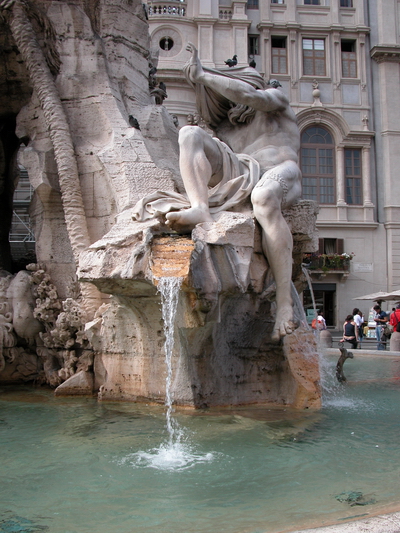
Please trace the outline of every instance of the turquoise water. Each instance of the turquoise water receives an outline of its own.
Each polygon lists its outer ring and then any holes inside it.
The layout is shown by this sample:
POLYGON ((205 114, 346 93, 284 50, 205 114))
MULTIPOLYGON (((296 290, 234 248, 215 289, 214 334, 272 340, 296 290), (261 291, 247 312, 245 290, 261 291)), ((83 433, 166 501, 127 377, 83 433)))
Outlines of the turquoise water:
POLYGON ((286 531, 378 512, 395 502, 400 502, 400 358, 360 358, 345 362, 344 371, 348 381, 345 385, 337 385, 334 378, 335 357, 324 364, 324 408, 319 412, 298 412, 288 409, 253 408, 215 411, 175 412, 174 417, 182 437, 173 449, 169 448, 164 408, 123 403, 98 403, 95 399, 54 398, 50 390, 0 387, 0 446, 1 452, 0 507, 0 533, 13 533, 47 531, 53 533, 253 533, 286 531), (362 493, 366 506, 352 506, 337 495, 362 493))

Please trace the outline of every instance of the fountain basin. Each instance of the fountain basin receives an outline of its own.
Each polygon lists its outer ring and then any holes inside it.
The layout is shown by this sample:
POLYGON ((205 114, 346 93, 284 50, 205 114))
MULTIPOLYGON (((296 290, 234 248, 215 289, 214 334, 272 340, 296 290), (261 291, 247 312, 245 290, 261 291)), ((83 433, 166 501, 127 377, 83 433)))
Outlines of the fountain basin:
POLYGON ((15 390, 1 386, 0 406, 3 480, 0 486, 0 505, 2 520, 7 520, 10 527, 25 520, 42 531, 87 533, 91 532, 108 533, 115 530, 119 533, 208 533, 219 529, 225 533, 274 533, 343 522, 382 514, 399 507, 400 495, 398 458, 399 454, 400 356, 359 357, 347 361, 344 368, 347 379, 346 385, 337 384, 335 376, 336 355, 328 356, 322 367, 324 388, 322 409, 318 411, 301 411, 281 406, 255 406, 191 411, 179 410, 174 414, 184 432, 179 450, 168 450, 164 408, 130 403, 97 401, 92 398, 55 398, 50 391, 39 389, 15 390), (337 500, 338 495, 361 491, 367 504, 351 506, 349 502, 337 500))

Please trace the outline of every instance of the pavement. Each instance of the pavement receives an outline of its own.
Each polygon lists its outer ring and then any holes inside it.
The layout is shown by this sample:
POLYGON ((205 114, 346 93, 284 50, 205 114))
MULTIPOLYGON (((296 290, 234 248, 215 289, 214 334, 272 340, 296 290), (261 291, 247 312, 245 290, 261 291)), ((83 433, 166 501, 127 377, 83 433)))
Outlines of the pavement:
POLYGON ((385 515, 370 517, 355 521, 338 524, 329 526, 310 529, 303 529, 290 532, 291 533, 400 533, 400 512, 396 512, 385 515))

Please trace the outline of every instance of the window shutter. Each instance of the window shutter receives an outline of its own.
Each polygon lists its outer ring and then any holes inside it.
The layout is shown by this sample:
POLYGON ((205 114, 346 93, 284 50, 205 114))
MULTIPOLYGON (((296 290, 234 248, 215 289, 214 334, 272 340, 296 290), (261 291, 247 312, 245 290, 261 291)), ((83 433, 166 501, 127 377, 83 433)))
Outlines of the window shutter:
POLYGON ((324 240, 323 238, 319 238, 318 241, 318 254, 323 254, 324 252, 324 240))
POLYGON ((336 253, 339 254, 343 254, 344 252, 344 239, 336 239, 336 253))

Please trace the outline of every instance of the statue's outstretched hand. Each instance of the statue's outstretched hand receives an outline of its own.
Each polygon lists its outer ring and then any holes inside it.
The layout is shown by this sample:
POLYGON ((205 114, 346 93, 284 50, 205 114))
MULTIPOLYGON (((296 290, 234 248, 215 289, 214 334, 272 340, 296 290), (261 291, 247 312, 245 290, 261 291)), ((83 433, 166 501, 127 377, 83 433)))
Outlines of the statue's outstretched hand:
POLYGON ((204 74, 204 71, 198 56, 198 51, 194 44, 189 41, 185 49, 190 52, 191 52, 192 56, 189 62, 189 76, 192 82, 200 82, 204 74))

